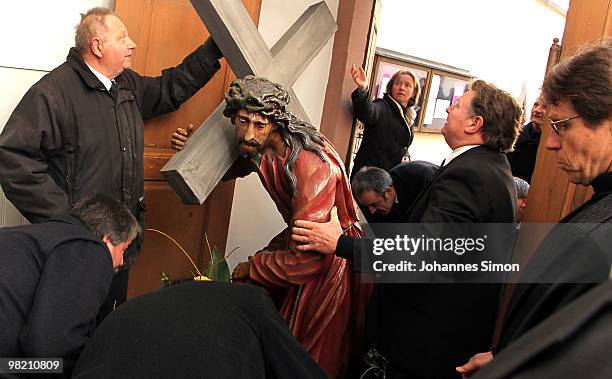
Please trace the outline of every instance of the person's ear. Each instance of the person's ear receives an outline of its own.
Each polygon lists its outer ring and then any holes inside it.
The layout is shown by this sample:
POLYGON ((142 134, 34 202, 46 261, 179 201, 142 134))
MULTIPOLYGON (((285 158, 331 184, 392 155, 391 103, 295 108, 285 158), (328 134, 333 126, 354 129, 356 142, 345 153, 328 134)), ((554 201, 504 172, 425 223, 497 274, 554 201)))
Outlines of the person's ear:
POLYGON ((110 252, 111 250, 112 252, 112 248, 114 247, 114 245, 108 237, 109 236, 105 236, 107 235, 103 236, 102 240, 106 245, 110 252))
POLYGON ((102 44, 103 44, 102 40, 98 37, 94 37, 91 41, 90 47, 92 54, 101 59, 103 55, 102 50, 102 44))
POLYGON ((482 129, 484 124, 484 120, 482 116, 478 115, 472 119, 472 120, 471 124, 466 128, 466 132, 469 134, 473 134, 478 132, 482 129))
POLYGON ((385 191, 385 198, 387 199, 395 196, 395 190, 393 186, 394 185, 390 185, 385 191))

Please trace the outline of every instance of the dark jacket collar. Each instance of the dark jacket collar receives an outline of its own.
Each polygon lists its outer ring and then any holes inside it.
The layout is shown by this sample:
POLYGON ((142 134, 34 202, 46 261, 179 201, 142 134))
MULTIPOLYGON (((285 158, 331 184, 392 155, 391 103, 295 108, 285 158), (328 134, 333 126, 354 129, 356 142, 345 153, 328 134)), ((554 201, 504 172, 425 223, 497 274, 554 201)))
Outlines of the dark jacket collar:
MULTIPOLYGON (((103 84, 93 73, 86 64, 81 56, 73 46, 69 51, 66 61, 79 75, 86 84, 93 89, 103 90, 106 91, 106 88, 103 84)), ((121 88, 131 88, 126 80, 122 80, 122 73, 114 79, 119 83, 121 88)))
POLYGON ((407 107, 403 107, 400 103, 391 98, 391 97, 389 94, 385 93, 383 97, 393 108, 393 109, 397 109, 396 103, 400 107, 402 111, 402 115, 405 115, 407 111, 408 108, 407 107))
POLYGON ((608 172, 600 175, 593 180, 592 185, 596 196, 597 195, 601 195, 612 192, 612 172, 608 172))

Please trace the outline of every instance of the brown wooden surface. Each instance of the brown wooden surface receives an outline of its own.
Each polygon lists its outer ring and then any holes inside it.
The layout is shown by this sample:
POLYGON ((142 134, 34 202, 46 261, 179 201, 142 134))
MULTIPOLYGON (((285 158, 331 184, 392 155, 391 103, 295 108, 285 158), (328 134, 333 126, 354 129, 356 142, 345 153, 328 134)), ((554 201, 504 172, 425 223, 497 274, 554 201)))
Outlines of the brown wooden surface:
MULTIPOLYGON (((548 222, 556 222, 587 200, 592 195, 592 189, 570 183, 565 173, 556 167, 556 153, 546 150, 545 146, 546 138, 551 131, 547 120, 545 120, 533 178, 528 200, 528 204, 525 214, 525 221, 529 223, 548 222)), ((582 44, 593 42, 612 35, 612 0, 600 0, 580 1, 572 0, 567 13, 566 22, 562 43, 561 59, 574 54, 582 44)))
POLYGON ((360 65, 364 62, 372 13, 373 0, 344 0, 339 2, 337 21, 338 29, 335 34, 333 47, 332 58, 326 91, 320 130, 334 145, 341 157, 346 157, 349 145, 353 118, 351 107, 350 94, 356 87, 350 74, 351 64, 360 65))
MULTIPOLYGON (((184 247, 200 268, 207 267, 210 254, 203 241, 206 232, 212 246, 216 245, 225 252, 233 196, 234 181, 220 184, 202 206, 188 206, 181 203, 177 196, 160 175, 159 170, 175 152, 169 147, 172 132, 178 127, 185 127, 190 124, 199 126, 223 99, 224 92, 233 76, 223 59, 222 68, 208 84, 175 112, 145 122, 145 150, 144 155, 145 177, 145 195, 147 206, 146 227, 158 229, 172 236, 184 247)), ((160 74, 162 69, 175 66, 208 37, 208 33, 188 0, 117 0, 115 11, 126 25, 137 46, 132 68, 143 75, 156 76, 160 74)), ((173 243, 164 237, 152 232, 146 232, 144 246, 140 256, 130 271, 128 296, 132 297, 161 288, 160 272, 164 271, 173 279, 190 277, 193 267, 173 243)), ((258 24, 261 0, 242 0, 251 16, 258 24)))

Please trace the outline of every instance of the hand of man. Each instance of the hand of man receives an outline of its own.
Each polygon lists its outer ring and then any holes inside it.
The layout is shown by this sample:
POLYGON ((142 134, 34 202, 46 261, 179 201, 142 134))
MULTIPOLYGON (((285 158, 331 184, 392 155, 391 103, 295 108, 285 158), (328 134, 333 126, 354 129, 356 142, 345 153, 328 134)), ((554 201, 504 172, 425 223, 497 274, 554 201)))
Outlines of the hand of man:
POLYGON ((351 68, 351 74, 353 78, 353 80, 360 90, 364 91, 367 89, 366 80, 366 76, 365 72, 361 66, 356 66, 353 64, 351 68))
POLYGON ((233 281, 238 280, 246 280, 250 278, 250 262, 242 262, 237 265, 233 271, 232 275, 232 279, 233 281))
POLYGON ((473 356, 467 363, 462 366, 456 368, 457 372, 461 373, 463 379, 468 378, 479 369, 489 363, 493 360, 493 356, 491 351, 483 353, 479 353, 473 356))
POLYGON ((186 142, 193 132, 194 124, 189 124, 187 128, 177 128, 176 132, 172 134, 171 145, 172 148, 179 151, 183 148, 186 142))
POLYGON ((334 206, 331 211, 330 221, 325 223, 314 222, 303 220, 296 220, 292 229, 292 233, 291 238, 295 241, 299 243, 295 248, 299 251, 315 251, 324 254, 334 254, 339 237, 342 235, 342 228, 338 219, 337 210, 334 206))

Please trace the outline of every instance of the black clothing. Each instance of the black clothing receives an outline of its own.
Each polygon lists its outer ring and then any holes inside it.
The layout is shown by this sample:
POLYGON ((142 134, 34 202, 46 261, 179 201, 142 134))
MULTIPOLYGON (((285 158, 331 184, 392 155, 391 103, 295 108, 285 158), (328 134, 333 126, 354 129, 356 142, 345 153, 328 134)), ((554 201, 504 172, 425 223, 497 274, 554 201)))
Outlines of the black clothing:
POLYGON ((523 280, 530 282, 517 285, 511 298, 497 349, 502 351, 506 346, 555 313, 597 284, 608 280, 612 259, 612 172, 601 175, 594 180, 593 185, 595 192, 591 199, 560 221, 560 225, 554 228, 545 238, 537 249, 523 274, 523 280))
POLYGON ((394 204, 388 219, 381 222, 402 222, 405 218, 407 212, 419 195, 435 176, 440 166, 426 161, 412 161, 400 164, 390 170, 389 173, 392 178, 394 187, 397 194, 397 203, 394 204))
POLYGON ((0 228, 0 326, 0 357, 64 357, 64 373, 69 373, 81 350, 94 330, 96 314, 107 294, 113 275, 112 260, 109 250, 101 240, 90 232, 75 218, 64 216, 39 224, 0 228))
POLYGON ((79 359, 74 374, 74 378, 187 378, 191 377, 212 378, 322 378, 326 376, 292 335, 264 289, 252 286, 214 282, 191 282, 160 290, 154 293, 134 298, 111 313, 100 326, 79 359))
MULTIPOLYGON (((218 59, 221 55, 213 40, 209 40, 185 58, 177 67, 165 69, 159 77, 146 77, 126 68, 116 79, 112 95, 89 68, 74 47, 69 52, 66 62, 47 74, 28 90, 10 117, 0 136, 0 183, 6 196, 30 222, 40 222, 53 216, 65 214, 78 200, 87 195, 104 194, 121 201, 130 209, 144 230, 144 120, 173 111, 205 85, 220 68, 218 59)), ((114 282, 101 317, 116 304, 120 304, 126 299, 126 281, 114 282)), ((139 252, 142 242, 142 235, 134 240, 125 254, 125 261, 128 265, 139 252)))
POLYGON ((407 155, 407 151, 414 137, 413 131, 404 116, 409 111, 414 120, 414 110, 410 108, 401 110, 397 103, 386 94, 383 98, 370 101, 367 92, 357 89, 351 94, 354 115, 364 124, 363 138, 355 158, 351 178, 362 166, 374 166, 389 171, 395 166, 401 163, 403 156, 407 155))
POLYGON ((69 51, 67 61, 46 75, 29 89, 10 117, 0 136, 0 179, 5 195, 27 219, 33 222, 40 222, 52 216, 66 214, 73 204, 85 195, 104 194, 122 201, 138 218, 144 206, 138 202, 144 194, 143 170, 144 120, 175 110, 208 82, 219 68, 217 48, 211 40, 188 55, 178 67, 163 70, 160 77, 146 77, 128 69, 115 78, 118 89, 117 97, 113 98, 100 81, 91 71, 74 48, 69 51))
MULTIPOLYGON (((499 303, 501 284, 480 284, 459 283, 455 284, 378 284, 368 309, 365 332, 375 348, 388 358, 395 369, 402 368, 406 377, 447 378, 461 377, 454 368, 463 364, 474 354, 489 350, 499 303)), ((417 223, 511 223, 515 221, 516 206, 514 181, 505 155, 483 145, 466 151, 438 170, 437 174, 415 201, 405 218, 404 222, 417 223)), ((359 267, 361 256, 371 255, 373 245, 341 235, 337 245, 336 255, 353 260, 353 267, 359 267)))
POLYGON ((513 152, 506 153, 512 170, 513 176, 519 177, 530 183, 535 166, 538 148, 541 136, 541 132, 537 131, 534 125, 530 122, 524 126, 516 141, 513 152))
POLYGON ((514 182, 508 162, 504 154, 497 152, 486 146, 482 145, 465 152, 440 169, 437 175, 420 195, 411 208, 405 222, 450 223, 511 223, 515 221, 516 209, 516 192, 514 182))
POLYGON ((607 379, 612 377, 612 361, 609 356, 612 348, 612 282, 607 282, 591 289, 526 333, 497 355, 492 362, 482 368, 474 375, 472 379, 491 379, 514 378, 532 379, 551 378, 574 378, 607 379))

